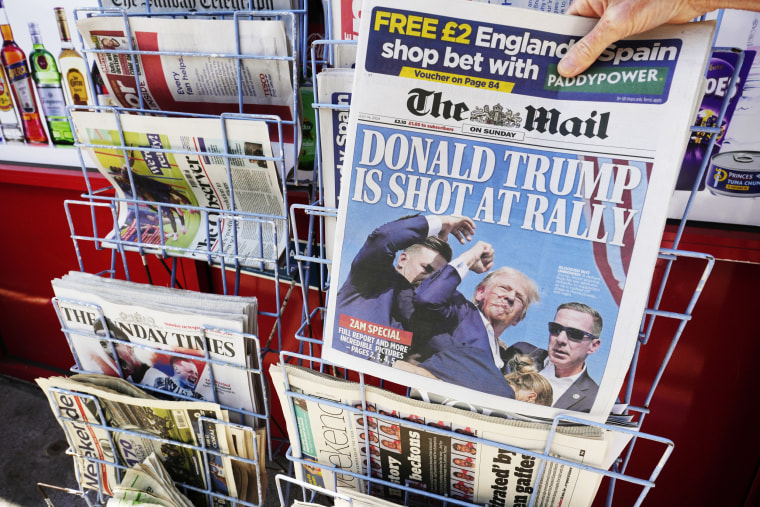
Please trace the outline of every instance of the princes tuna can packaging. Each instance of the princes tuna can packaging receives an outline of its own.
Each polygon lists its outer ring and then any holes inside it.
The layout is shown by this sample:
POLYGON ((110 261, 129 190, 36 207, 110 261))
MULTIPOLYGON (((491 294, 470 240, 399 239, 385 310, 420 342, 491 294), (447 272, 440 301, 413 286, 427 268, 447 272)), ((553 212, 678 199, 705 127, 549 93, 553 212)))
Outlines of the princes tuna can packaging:
POLYGON ((760 152, 754 151, 734 151, 721 153, 712 157, 712 163, 706 178, 707 186, 711 193, 718 195, 724 195, 738 197, 760 197, 760 152))
MULTIPOLYGON (((706 77, 707 85, 694 127, 721 127, 711 151, 707 153, 711 139, 709 133, 692 130, 676 185, 676 190, 691 191, 695 185, 704 161, 717 153, 723 141, 723 137, 741 94, 736 92, 742 90, 754 58, 754 51, 745 51, 742 59, 740 51, 727 51, 723 50, 713 52, 706 77), (729 91, 729 86, 737 65, 741 65, 734 89, 729 91), (729 100, 722 122, 718 126, 718 119, 725 100, 729 100)), ((702 191, 705 187, 704 173, 697 188, 702 191)))

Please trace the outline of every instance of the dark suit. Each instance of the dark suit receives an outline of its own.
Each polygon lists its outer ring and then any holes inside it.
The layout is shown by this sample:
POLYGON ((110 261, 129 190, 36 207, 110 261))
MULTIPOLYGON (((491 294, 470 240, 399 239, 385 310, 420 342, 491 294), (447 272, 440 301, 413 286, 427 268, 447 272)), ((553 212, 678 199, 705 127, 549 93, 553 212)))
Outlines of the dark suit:
MULTIPOLYGON (((382 325, 399 329, 405 329, 412 311, 413 288, 409 281, 395 269, 395 259, 397 252, 422 241, 428 236, 429 228, 427 219, 423 216, 414 216, 385 224, 373 231, 353 260, 350 271, 345 282, 337 294, 336 313, 382 325)), ((350 348, 339 340, 333 340, 333 346, 338 350, 350 353, 350 348)))
MULTIPOLYGON (((598 391, 598 385, 588 374, 586 369, 582 374, 565 392, 558 400, 554 400, 552 407, 582 412, 590 412, 596 398, 598 391)), ((518 354, 526 355, 534 361, 536 367, 540 372, 544 367, 545 361, 548 356, 548 351, 537 347, 526 342, 517 342, 502 353, 502 359, 509 368, 510 361, 518 354)))
POLYGON ((515 394, 494 362, 489 335, 478 308, 456 289, 461 281, 458 273, 450 264, 435 272, 417 288, 414 300, 415 308, 412 329, 414 333, 413 351, 422 354, 424 360, 419 365, 442 380, 479 391, 504 397, 514 398, 515 394))

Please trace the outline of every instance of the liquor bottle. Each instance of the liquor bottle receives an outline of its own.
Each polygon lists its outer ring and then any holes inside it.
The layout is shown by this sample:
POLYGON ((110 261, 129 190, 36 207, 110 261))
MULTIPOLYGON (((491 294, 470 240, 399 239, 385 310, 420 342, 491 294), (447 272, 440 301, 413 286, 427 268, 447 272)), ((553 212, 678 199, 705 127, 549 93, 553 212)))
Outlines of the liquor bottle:
POLYGON ((94 105, 94 99, 89 83, 87 62, 79 52, 73 46, 70 36, 64 8, 57 6, 54 10, 61 42, 61 51, 58 58, 59 67, 62 76, 64 92, 66 96, 67 103, 73 105, 94 105))
POLYGON ((25 54, 14 40, 12 30, 7 20, 3 6, 2 0, 0 0, 0 28, 3 38, 3 45, 0 55, 20 117, 24 133, 24 139, 31 143, 47 143, 48 139, 46 135, 35 96, 31 77, 25 54))
POLYGON ((2 67, 0 65, 0 139, 6 142, 11 141, 24 141, 24 136, 13 102, 9 85, 2 67))
POLYGON ((93 62, 91 70, 91 76, 93 85, 97 97, 98 105, 103 106, 110 106, 114 105, 111 100, 110 95, 100 73, 97 62, 93 62))
POLYGON ((32 77, 35 83, 47 124, 49 133, 54 144, 73 144, 74 140, 69 120, 67 115, 64 94, 61 82, 61 76, 53 55, 43 46, 38 24, 31 21, 28 25, 33 45, 33 49, 29 56, 29 60, 32 72, 32 77))

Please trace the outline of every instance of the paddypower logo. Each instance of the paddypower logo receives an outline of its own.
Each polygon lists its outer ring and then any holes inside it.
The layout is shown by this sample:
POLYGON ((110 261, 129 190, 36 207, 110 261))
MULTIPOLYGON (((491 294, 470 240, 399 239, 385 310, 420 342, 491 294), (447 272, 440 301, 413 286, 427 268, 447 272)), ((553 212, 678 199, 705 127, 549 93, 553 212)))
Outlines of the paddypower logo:
POLYGON ((608 65, 592 68, 580 75, 570 78, 561 77, 556 70, 556 65, 551 65, 544 86, 546 90, 629 95, 642 95, 659 96, 665 93, 670 74, 675 65, 680 47, 676 45, 663 46, 659 43, 654 43, 650 46, 640 47, 619 47, 612 45, 599 57, 599 61, 608 65), (630 62, 636 62, 633 66, 630 62))

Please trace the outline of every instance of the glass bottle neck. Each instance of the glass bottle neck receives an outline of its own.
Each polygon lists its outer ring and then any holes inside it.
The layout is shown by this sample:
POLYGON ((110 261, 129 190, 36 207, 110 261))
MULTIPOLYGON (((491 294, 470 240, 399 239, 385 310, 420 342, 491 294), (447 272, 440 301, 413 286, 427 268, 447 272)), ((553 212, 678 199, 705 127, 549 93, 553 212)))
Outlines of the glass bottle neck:
POLYGON ((28 28, 29 26, 29 31, 32 42, 34 49, 38 49, 43 46, 40 32, 38 26, 34 23, 29 23, 28 28))
POLYGON ((13 41, 13 33, 10 25, 8 24, 4 24, 0 25, 0 31, 2 31, 2 35, 3 39, 5 42, 9 42, 13 41))

